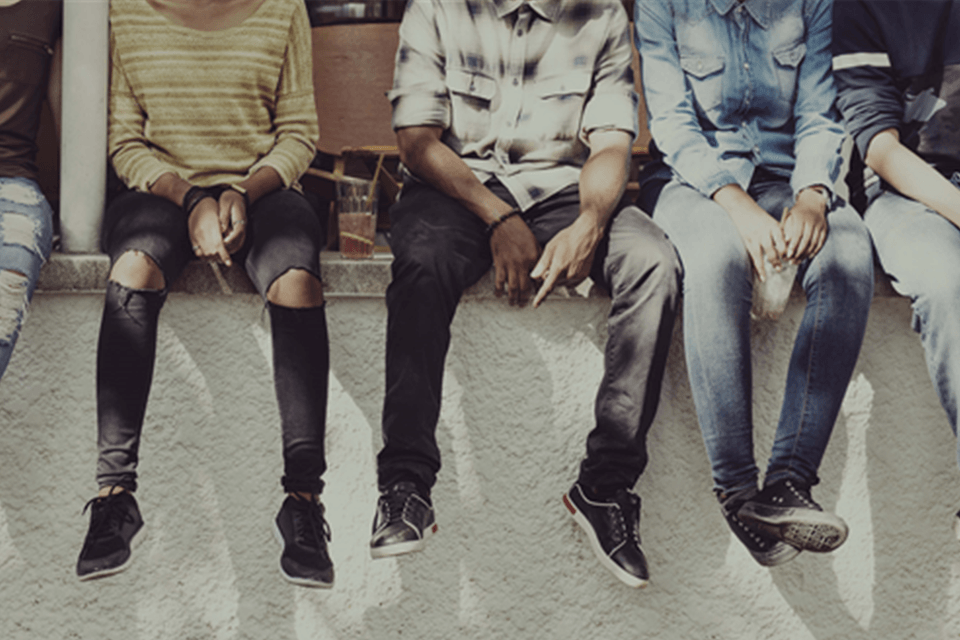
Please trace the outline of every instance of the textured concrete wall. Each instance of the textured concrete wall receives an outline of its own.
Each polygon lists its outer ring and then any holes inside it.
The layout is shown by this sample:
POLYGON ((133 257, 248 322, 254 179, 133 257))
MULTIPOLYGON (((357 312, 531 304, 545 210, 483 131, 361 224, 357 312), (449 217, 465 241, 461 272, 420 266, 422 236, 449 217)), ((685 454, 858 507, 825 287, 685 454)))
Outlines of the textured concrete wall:
MULTIPOLYGON (((270 377, 269 336, 257 297, 173 294, 163 313, 155 382, 145 425, 139 497, 147 534, 129 571, 88 584, 76 581, 73 568, 89 518, 79 512, 95 490, 94 352, 101 305, 100 295, 40 293, 0 392, 0 639, 395 639, 801 639, 960 639, 960 546, 949 528, 960 498, 953 440, 929 382, 906 300, 876 299, 863 353, 825 459, 816 498, 848 519, 851 539, 833 555, 806 554, 772 571, 756 565, 728 532, 710 492, 709 471, 690 397, 679 332, 675 338, 660 412, 650 438, 651 464, 637 487, 644 500, 642 531, 653 576, 647 590, 631 591, 601 568, 559 500, 574 478, 601 369, 606 300, 553 300, 539 310, 514 310, 486 297, 465 300, 455 321, 439 436, 445 464, 434 492, 440 530, 424 553, 372 562, 366 548, 376 495, 374 467, 382 392, 385 310, 379 298, 333 299, 328 305, 333 360, 325 498, 338 580, 332 592, 288 585, 277 570, 279 550, 269 527, 281 500, 279 426, 270 377)), ((803 302, 794 300, 782 322, 757 324, 753 328, 758 458, 770 447, 786 365, 803 302)))

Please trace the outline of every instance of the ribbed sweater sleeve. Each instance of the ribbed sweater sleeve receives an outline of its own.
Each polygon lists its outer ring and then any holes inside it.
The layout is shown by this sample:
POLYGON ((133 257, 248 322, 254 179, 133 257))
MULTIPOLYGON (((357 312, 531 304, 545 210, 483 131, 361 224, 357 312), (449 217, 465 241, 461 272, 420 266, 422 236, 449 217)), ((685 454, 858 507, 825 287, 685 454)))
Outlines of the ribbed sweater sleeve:
POLYGON ((276 110, 273 121, 276 128, 276 145, 249 170, 251 174, 264 165, 276 169, 287 188, 303 174, 315 156, 318 137, 318 126, 312 76, 312 42, 308 16, 303 2, 297 2, 289 32, 289 42, 281 73, 277 93, 276 110))

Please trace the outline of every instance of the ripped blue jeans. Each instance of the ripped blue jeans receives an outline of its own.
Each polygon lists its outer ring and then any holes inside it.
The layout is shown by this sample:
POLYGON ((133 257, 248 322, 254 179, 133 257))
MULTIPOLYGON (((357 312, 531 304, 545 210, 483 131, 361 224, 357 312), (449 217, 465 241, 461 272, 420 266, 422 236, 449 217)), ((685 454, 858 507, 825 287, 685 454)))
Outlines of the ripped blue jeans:
POLYGON ((41 266, 50 255, 53 231, 52 226, 52 209, 35 181, 25 178, 10 178, 0 177, 0 377, 5 372, 22 325, 29 302, 33 295, 41 266))

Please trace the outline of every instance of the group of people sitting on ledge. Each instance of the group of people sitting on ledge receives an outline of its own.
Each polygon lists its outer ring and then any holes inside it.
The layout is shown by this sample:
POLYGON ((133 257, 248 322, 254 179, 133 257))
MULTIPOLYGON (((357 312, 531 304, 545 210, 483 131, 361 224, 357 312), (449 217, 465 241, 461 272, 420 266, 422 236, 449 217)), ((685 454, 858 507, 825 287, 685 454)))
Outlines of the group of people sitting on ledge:
MULTIPOLYGON (((578 476, 561 499, 605 567, 628 586, 642 587, 650 580, 639 531, 641 504, 633 489, 647 462, 646 436, 655 416, 675 319, 682 299, 686 365, 722 517, 758 563, 775 567, 804 551, 830 552, 845 542, 849 527, 810 495, 861 346, 873 293, 875 255, 897 291, 911 300, 933 383, 955 433, 960 373, 960 3, 947 0, 637 0, 632 26, 620 0, 410 0, 403 15, 390 101, 405 182, 390 212, 391 282, 387 292, 386 383, 371 554, 376 559, 421 550, 437 526, 430 492, 442 464, 435 436, 451 322, 462 294, 493 267, 496 288, 513 305, 538 307, 555 287, 591 279, 611 293, 602 378, 578 476), (766 470, 760 474, 753 447, 750 311, 754 283, 792 267, 807 299, 788 369, 782 408, 766 470), (631 42, 639 49, 653 160, 643 168, 637 204, 624 197, 638 120, 631 42), (854 142, 848 201, 837 194, 844 126, 854 142)), ((171 284, 191 259, 243 265, 269 312, 283 448, 283 500, 275 521, 283 576, 296 584, 330 588, 335 578, 322 502, 329 353, 319 259, 326 230, 297 181, 314 158, 318 132, 311 64, 311 33, 303 0, 112 0, 108 159, 126 188, 107 203, 101 245, 111 262, 97 349, 98 495, 89 501, 90 525, 75 569, 82 580, 126 569, 144 524, 136 502, 138 451, 155 358, 158 317, 171 284)), ((0 0, 0 368, 5 368, 51 240, 51 211, 37 184, 35 136, 48 77, 55 110, 60 0, 0 0)))

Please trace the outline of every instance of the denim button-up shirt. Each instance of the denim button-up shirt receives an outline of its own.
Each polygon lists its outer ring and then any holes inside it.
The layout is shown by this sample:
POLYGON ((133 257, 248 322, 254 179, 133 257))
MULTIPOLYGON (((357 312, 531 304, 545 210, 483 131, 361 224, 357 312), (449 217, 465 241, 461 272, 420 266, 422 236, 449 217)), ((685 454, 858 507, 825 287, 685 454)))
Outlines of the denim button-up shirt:
POLYGON ((813 184, 832 188, 841 166, 840 149, 844 133, 833 106, 835 91, 831 70, 832 0, 654 0, 637 0, 635 22, 650 132, 675 175, 709 197, 722 186, 735 183, 746 189, 758 165, 791 179, 794 194, 813 184))

